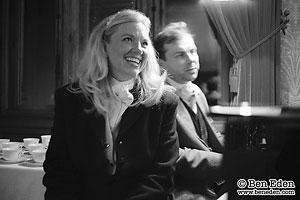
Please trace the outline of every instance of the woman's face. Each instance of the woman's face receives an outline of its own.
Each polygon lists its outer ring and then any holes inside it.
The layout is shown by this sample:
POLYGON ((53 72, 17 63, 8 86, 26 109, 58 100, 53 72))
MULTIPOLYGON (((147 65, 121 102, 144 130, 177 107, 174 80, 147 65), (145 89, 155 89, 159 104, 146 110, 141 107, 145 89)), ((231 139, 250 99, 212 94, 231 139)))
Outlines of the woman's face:
POLYGON ((112 35, 109 42, 107 43, 106 48, 108 56, 109 64, 109 68, 111 76, 120 81, 125 81, 137 77, 137 76, 141 69, 142 63, 146 61, 148 46, 150 43, 149 33, 147 29, 143 23, 139 22, 130 22, 119 25, 116 30, 112 35))

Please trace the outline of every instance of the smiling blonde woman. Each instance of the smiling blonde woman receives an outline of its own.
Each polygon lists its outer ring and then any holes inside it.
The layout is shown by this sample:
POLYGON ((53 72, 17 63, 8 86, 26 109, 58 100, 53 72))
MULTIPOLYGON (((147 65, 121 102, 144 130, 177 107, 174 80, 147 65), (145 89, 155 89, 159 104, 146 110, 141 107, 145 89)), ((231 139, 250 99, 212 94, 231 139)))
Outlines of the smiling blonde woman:
POLYGON ((175 131, 175 121, 178 99, 171 87, 164 85, 166 74, 160 70, 150 38, 150 20, 141 12, 126 9, 106 18, 93 29, 75 78, 73 82, 55 91, 55 114, 51 139, 44 164, 45 175, 43 181, 46 187, 45 200, 70 199, 74 200, 79 199, 172 199, 173 177, 179 148, 177 135, 175 131))

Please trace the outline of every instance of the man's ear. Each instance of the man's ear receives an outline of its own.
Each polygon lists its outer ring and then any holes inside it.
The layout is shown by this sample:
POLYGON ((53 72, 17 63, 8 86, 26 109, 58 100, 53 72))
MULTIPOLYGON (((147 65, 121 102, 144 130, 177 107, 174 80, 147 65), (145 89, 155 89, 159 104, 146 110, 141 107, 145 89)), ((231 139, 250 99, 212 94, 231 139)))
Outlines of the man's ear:
POLYGON ((158 63, 159 64, 161 68, 165 69, 165 61, 163 59, 159 58, 158 63))

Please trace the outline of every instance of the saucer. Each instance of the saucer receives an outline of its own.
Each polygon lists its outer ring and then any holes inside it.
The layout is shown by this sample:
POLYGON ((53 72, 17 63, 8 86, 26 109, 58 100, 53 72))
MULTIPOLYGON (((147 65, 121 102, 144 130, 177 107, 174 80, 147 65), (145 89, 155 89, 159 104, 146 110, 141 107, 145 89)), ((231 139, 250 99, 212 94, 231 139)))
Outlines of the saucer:
POLYGON ((1 163, 6 164, 14 164, 23 162, 27 160, 27 158, 22 157, 16 160, 12 161, 6 160, 2 157, 0 159, 0 164, 3 164, 1 163))
POLYGON ((43 167, 43 162, 37 162, 32 159, 27 160, 26 162, 22 163, 23 166, 32 167, 43 167))

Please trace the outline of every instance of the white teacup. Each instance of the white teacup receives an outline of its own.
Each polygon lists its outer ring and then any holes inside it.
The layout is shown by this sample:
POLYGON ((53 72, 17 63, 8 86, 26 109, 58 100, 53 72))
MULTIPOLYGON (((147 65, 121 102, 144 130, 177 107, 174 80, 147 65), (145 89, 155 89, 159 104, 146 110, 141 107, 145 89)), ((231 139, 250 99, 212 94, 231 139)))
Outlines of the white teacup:
POLYGON ((45 145, 41 143, 32 143, 28 145, 28 149, 31 154, 32 152, 33 151, 39 149, 44 149, 45 147, 45 145))
POLYGON ((2 143, 5 143, 10 142, 10 139, 0 139, 0 151, 1 151, 3 147, 2 148, 2 143))
POLYGON ((25 138, 23 139, 24 145, 27 149, 29 145, 30 144, 34 144, 39 143, 40 138, 39 140, 39 138, 25 138))
POLYGON ((33 150, 32 153, 32 157, 34 161, 39 163, 44 162, 46 153, 47 150, 45 149, 36 149, 38 150, 33 150))
POLYGON ((46 147, 50 144, 49 143, 51 138, 51 135, 43 135, 41 136, 42 142, 46 147))
POLYGON ((3 147, 2 151, 4 148, 10 148, 17 149, 21 148, 21 144, 18 142, 4 142, 3 144, 2 142, 2 149, 3 147))
POLYGON ((2 150, 3 154, 3 158, 8 161, 16 161, 21 158, 22 152, 20 148, 3 148, 2 150))

